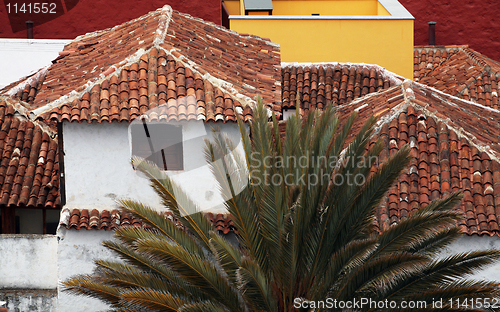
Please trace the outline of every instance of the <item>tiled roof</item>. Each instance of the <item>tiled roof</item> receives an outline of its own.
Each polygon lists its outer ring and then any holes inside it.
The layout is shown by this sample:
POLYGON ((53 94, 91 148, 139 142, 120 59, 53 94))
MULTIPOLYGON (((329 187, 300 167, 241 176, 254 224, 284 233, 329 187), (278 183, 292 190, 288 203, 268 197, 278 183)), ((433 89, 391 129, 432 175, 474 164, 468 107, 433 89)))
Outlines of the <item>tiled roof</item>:
POLYGON ((27 109, 16 100, 5 97, 0 97, 0 153, 2 157, 0 161, 0 205, 20 207, 60 208, 58 149, 57 140, 54 133, 45 125, 30 121, 27 117, 27 109))
POLYGON ((155 48, 143 55, 139 61, 123 68, 118 76, 114 75, 100 83, 96 84, 79 98, 56 107, 41 117, 56 121, 85 122, 98 121, 130 121, 146 113, 151 120, 184 121, 196 120, 213 121, 236 121, 237 111, 246 120, 251 117, 251 110, 249 105, 244 106, 221 88, 214 86, 209 80, 205 80, 198 72, 193 71, 163 51, 158 52, 155 48), (147 74, 149 70, 154 70, 154 75, 147 74))
MULTIPOLYGON (((125 226, 147 227, 142 221, 132 216, 117 209, 111 210, 104 210, 100 211, 96 209, 91 210, 90 213, 88 209, 72 209, 64 208, 61 215, 60 226, 70 229, 75 229, 79 230, 83 229, 92 230, 112 230, 118 227, 125 226)), ((230 216, 228 215, 207 213, 206 216, 212 223, 217 230, 225 234, 232 232, 238 234, 238 232, 235 228, 230 216)), ((181 225, 171 213, 166 213, 165 217, 181 226, 181 225)))
POLYGON ((41 69, 37 72, 23 78, 19 81, 12 83, 0 90, 0 94, 10 91, 11 97, 22 101, 31 104, 33 104, 35 98, 42 86, 44 80, 47 73, 47 67, 41 69))
POLYGON ((302 114, 306 114, 310 109, 322 109, 329 104, 340 105, 348 103, 355 99, 366 95, 366 94, 379 91, 401 83, 403 78, 392 73, 377 65, 342 63, 314 63, 310 64, 300 63, 282 63, 282 105, 284 109, 292 108, 296 108, 297 97, 300 101, 302 114))
POLYGON ((448 46, 444 47, 416 47, 414 50, 414 80, 455 96, 497 109, 499 108, 498 91, 498 85, 500 82, 500 63, 496 62, 477 52, 465 46, 448 46))
POLYGON ((37 118, 61 121, 128 121, 151 109, 158 108, 159 119, 178 120, 233 121, 236 114, 247 114, 259 94, 270 108, 280 111, 280 58, 279 45, 254 36, 243 36, 219 26, 172 10, 168 5, 144 16, 113 28, 81 36, 69 43, 50 67, 44 69, 36 75, 3 89, 3 93, 32 103, 32 112, 37 118))
MULTIPOLYGON (((381 137, 385 143, 385 147, 379 159, 381 165, 404 144, 409 144, 411 148, 411 159, 409 168, 403 173, 396 185, 392 187, 377 210, 377 226, 382 231, 433 200, 446 196, 452 192, 461 191, 464 195, 461 206, 465 218, 459 223, 463 232, 469 235, 500 235, 500 111, 457 98, 420 84, 407 80, 401 85, 357 99, 348 104, 338 106, 337 110, 341 120, 350 115, 354 110, 359 113, 353 128, 353 133, 357 132, 369 116, 377 116, 379 120, 372 142, 381 137)), ((66 209, 61 222, 62 227, 80 229, 110 229, 124 224, 141 225, 140 221, 124 216, 120 216, 118 211, 92 211, 75 209, 71 213, 66 209)), ((229 217, 220 215, 210 216, 217 228, 225 233, 235 230, 229 217)))
POLYGON ((456 98, 420 84, 407 81, 401 86, 396 86, 378 94, 357 100, 349 104, 339 107, 339 113, 342 119, 350 115, 354 109, 358 111, 358 117, 353 128, 353 133, 359 130, 367 118, 373 115, 378 116, 379 122, 372 143, 378 138, 383 138, 385 148, 379 159, 381 165, 404 144, 409 144, 411 148, 411 158, 410 167, 405 171, 378 208, 377 221, 380 230, 384 230, 399 220, 433 200, 444 197, 452 192, 462 191, 464 195, 461 205, 465 217, 459 224, 465 234, 500 235, 500 111, 495 110, 456 98))

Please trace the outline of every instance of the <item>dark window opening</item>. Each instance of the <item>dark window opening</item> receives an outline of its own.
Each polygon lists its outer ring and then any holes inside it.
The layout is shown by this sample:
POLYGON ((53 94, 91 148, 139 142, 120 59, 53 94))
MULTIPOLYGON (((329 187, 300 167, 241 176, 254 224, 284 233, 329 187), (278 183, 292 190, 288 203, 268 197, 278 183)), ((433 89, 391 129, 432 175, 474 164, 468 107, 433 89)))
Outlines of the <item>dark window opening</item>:
POLYGON ((0 207, 0 234, 56 234, 57 227, 59 222, 60 214, 60 209, 46 209, 26 208, 0 207))
POLYGON ((182 132, 182 127, 176 125, 160 123, 148 123, 144 122, 131 125, 132 148, 132 155, 140 157, 150 161, 157 165, 161 170, 183 170, 183 155, 182 132))

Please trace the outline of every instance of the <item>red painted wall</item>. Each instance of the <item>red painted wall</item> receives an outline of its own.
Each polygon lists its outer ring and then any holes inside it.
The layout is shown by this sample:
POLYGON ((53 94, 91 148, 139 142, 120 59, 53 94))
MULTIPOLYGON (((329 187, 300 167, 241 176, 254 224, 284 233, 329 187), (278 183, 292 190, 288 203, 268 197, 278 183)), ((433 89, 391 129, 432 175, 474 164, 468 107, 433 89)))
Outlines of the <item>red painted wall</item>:
POLYGON ((444 0, 440 1, 420 0, 399 0, 402 5, 415 17, 415 22, 414 26, 415 34, 415 45, 428 45, 428 21, 436 21, 436 45, 459 45, 466 44, 473 49, 495 60, 500 61, 500 21, 497 17, 500 12, 500 2, 497 0, 444 0))
MULTIPOLYGON (((26 20, 34 21, 33 33, 35 39, 72 39, 79 35, 115 26, 148 13, 168 4, 175 10, 192 15, 221 25, 221 0, 215 0, 138 0, 4 0, 0 5, 0 38, 26 38, 26 20), (56 3, 55 14, 43 13, 35 14, 33 5, 31 14, 19 12, 22 3, 32 3, 36 2, 56 3), (18 2, 18 10, 16 15, 14 3, 18 2), (7 14, 9 7, 11 13, 7 14)), ((24 7, 28 13, 27 6, 24 7)))

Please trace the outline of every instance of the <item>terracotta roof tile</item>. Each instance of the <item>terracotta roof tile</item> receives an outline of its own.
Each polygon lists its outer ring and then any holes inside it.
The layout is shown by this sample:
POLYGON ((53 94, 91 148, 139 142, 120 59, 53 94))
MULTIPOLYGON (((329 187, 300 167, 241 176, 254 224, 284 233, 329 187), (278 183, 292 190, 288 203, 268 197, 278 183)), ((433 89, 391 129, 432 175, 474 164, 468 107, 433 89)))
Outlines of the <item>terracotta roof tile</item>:
POLYGON ((465 46, 452 46, 450 47, 416 47, 414 51, 414 80, 455 96, 489 107, 498 108, 498 87, 500 72, 500 63, 496 62, 477 52, 465 46))
POLYGON ((150 119, 172 121, 181 121, 200 120, 218 122, 236 121, 236 112, 239 107, 241 117, 243 112, 241 103, 229 94, 214 86, 207 80, 203 80, 199 75, 195 76, 190 69, 185 67, 182 63, 171 58, 168 60, 163 50, 157 56, 153 48, 153 53, 143 54, 147 57, 123 69, 118 75, 114 75, 99 84, 94 85, 91 90, 83 94, 80 98, 53 109, 44 116, 54 121, 96 122, 109 121, 130 121, 148 112, 144 117, 150 119), (149 67, 150 75, 146 73, 144 67, 149 67))
MULTIPOLYGON (((131 215, 117 209, 111 210, 100 210, 94 209, 90 211, 87 209, 72 209, 64 208, 61 214, 60 225, 68 229, 75 229, 79 230, 83 229, 92 230, 112 230, 118 227, 129 226, 143 227, 148 228, 148 225, 144 224, 141 220, 135 218, 131 215)), ((217 230, 224 234, 227 234, 231 232, 238 233, 229 215, 207 213, 206 216, 212 223, 217 230)), ((183 225, 169 212, 164 214, 167 219, 174 222, 180 227, 183 225)))
POLYGON ((355 133, 368 117, 380 113, 376 136, 385 141, 385 149, 380 156, 380 165, 386 161, 388 156, 405 144, 409 144, 411 148, 411 159, 409 168, 402 175, 378 208, 377 223, 380 230, 384 230, 409 214, 436 199, 442 198, 452 192, 461 191, 465 194, 461 206, 465 217, 459 224, 465 234, 500 235, 500 201, 495 202, 495 185, 500 183, 500 173, 494 171, 500 169, 500 121, 500 112, 435 91, 423 85, 406 81, 402 86, 396 86, 376 95, 358 100, 350 104, 340 106, 338 110, 341 118, 347 117, 354 109, 358 109, 358 117, 353 127, 355 133), (389 98, 397 99, 391 105, 389 98))
POLYGON ((279 45, 254 36, 244 36, 211 23, 172 10, 169 5, 142 17, 112 28, 80 36, 67 45, 62 53, 51 66, 2 90, 3 94, 16 97, 31 104, 33 114, 38 118, 44 120, 77 122, 130 121, 151 109, 158 108, 155 119, 171 121, 200 120, 219 122, 235 121, 237 113, 247 119, 252 117, 244 110, 256 103, 257 95, 261 96, 265 104, 279 113, 281 96, 280 79, 280 58, 279 45))
MULTIPOLYGON (((453 192, 462 191, 465 195, 460 205, 465 217, 459 224, 465 234, 492 235, 500 235, 500 194, 500 178, 500 111, 462 100, 420 84, 406 81, 402 84, 355 100, 350 103, 338 106, 337 111, 341 120, 345 120, 355 109, 358 115, 347 143, 351 142, 369 116, 377 116, 379 120, 371 145, 379 138, 384 142, 384 148, 379 157, 379 166, 386 162, 389 156, 393 154, 403 145, 409 144, 411 158, 409 166, 384 198, 377 209, 376 225, 382 231, 432 201, 448 195, 453 192)), ((280 132, 284 137, 286 122, 280 122, 280 132)))
POLYGON ((25 107, 18 101, 10 98, 0 97, 0 154, 2 158, 0 162, 0 205, 23 207, 60 208, 59 184, 58 145, 54 134, 46 125, 30 121, 27 117, 25 107))
POLYGON ((311 64, 289 63, 284 63, 282 66, 282 81, 281 85, 282 91, 282 109, 296 108, 296 102, 299 100, 302 115, 313 109, 323 109, 327 104, 340 105, 348 103, 355 99, 371 93, 386 89, 392 86, 400 84, 403 80, 403 78, 392 73, 379 66, 375 65, 343 63, 319 63, 311 64))

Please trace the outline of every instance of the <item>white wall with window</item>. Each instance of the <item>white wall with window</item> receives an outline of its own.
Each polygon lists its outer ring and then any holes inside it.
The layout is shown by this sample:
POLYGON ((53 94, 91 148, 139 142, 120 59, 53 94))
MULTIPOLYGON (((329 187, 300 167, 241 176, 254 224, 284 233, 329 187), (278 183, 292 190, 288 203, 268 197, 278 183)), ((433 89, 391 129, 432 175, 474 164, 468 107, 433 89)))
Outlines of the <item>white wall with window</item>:
POLYGON ((155 146, 166 145, 166 149, 153 149, 151 160, 156 161, 161 168, 165 160, 168 167, 166 171, 196 203, 203 211, 223 212, 222 200, 211 172, 205 161, 203 149, 206 136, 212 136, 212 127, 218 128, 237 142, 240 137, 237 123, 219 124, 208 124, 196 121, 176 124, 148 124, 151 138, 148 138, 142 123, 63 123, 63 135, 66 196, 66 208, 107 209, 116 207, 116 199, 133 199, 155 207, 161 207, 159 199, 149 185, 149 181, 135 171, 130 162, 133 152, 144 157, 150 152, 150 143, 155 146), (162 131, 173 137, 162 140, 162 131))

